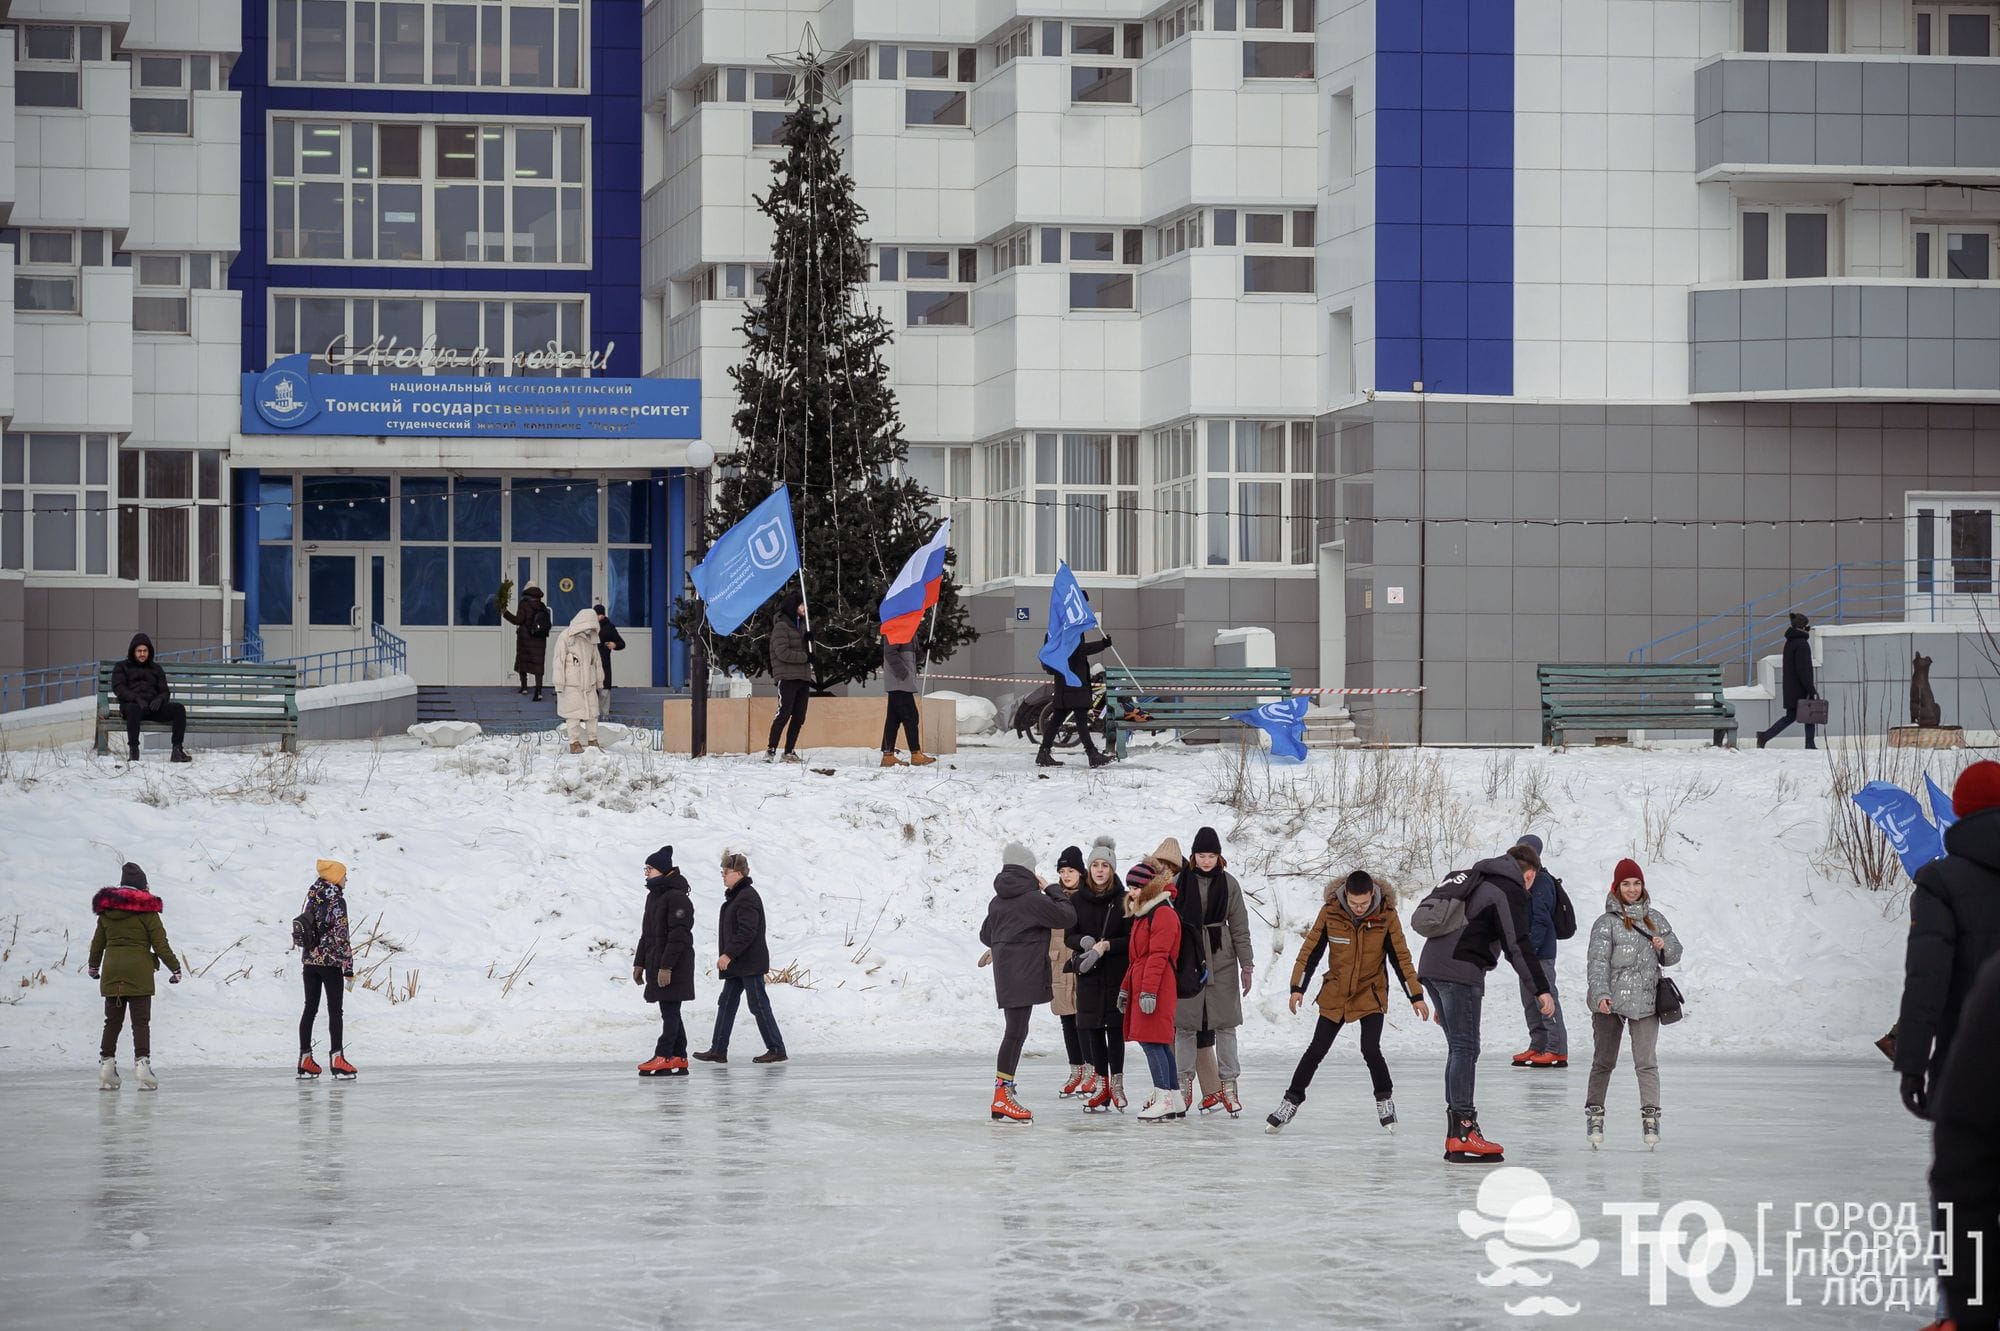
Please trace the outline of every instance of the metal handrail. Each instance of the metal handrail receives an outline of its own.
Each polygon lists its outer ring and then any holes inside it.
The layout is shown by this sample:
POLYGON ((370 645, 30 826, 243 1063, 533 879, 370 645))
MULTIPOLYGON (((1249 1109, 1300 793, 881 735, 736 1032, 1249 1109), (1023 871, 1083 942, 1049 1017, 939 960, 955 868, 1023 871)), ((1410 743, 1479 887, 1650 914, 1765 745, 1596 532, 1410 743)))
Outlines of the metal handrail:
POLYGON ((366 645, 336 649, 286 658, 273 664, 289 664, 297 667, 298 687, 307 688, 407 673, 408 651, 407 641, 379 624, 371 624, 371 642, 366 645))
MULTIPOLYGON (((98 659, 0 674, 0 712, 11 712, 95 695, 98 659)), ((157 653, 151 658, 161 663, 197 663, 215 661, 262 662, 263 646, 260 635, 248 634, 237 644, 222 644, 157 653)))

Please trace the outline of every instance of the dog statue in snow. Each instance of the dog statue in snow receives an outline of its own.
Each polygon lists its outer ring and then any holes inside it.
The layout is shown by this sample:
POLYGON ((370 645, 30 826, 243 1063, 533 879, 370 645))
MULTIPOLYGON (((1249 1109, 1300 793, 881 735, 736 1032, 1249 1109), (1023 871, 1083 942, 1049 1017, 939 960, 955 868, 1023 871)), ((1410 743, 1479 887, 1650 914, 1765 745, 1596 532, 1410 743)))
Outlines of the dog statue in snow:
POLYGON ((1936 699, 1929 680, 1932 658, 1918 653, 1913 656, 1910 695, 1911 719, 1913 725, 1925 728, 1935 728, 1941 725, 1941 708, 1936 699))

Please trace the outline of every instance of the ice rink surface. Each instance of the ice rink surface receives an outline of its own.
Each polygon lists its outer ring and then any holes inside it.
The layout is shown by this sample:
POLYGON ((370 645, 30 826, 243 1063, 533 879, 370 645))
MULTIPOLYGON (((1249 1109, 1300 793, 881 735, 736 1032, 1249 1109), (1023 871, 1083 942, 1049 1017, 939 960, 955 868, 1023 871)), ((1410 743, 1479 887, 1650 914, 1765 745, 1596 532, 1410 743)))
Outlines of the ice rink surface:
MULTIPOLYGON (((1251 1056, 1244 1116, 1154 1125, 1084 1113, 1055 1095, 1066 1070, 1046 1058, 1024 1064, 1020 1094, 1037 1122, 1008 1128, 987 1121, 990 1074, 982 1063, 854 1058, 753 1067, 754 1038, 728 1067, 641 1081, 623 1064, 365 1070, 357 1084, 295 1083, 286 1071, 178 1070, 163 1060, 159 1092, 98 1092, 91 1068, 0 1076, 0 1321, 11 1327, 1189 1327, 1579 1327, 1917 1327, 1925 1316, 1821 1305, 1822 1282, 1796 1281, 1804 1306, 1785 1306, 1785 1237, 1800 1203, 1920 1203, 1929 1138, 1899 1105, 1885 1064, 1667 1059, 1665 1141, 1655 1154, 1642 1146, 1630 1068, 1613 1080, 1606 1149, 1593 1154, 1582 1137, 1583 1068, 1534 1072, 1482 1060, 1480 1105, 1486 1131, 1575 1211, 1578 1231, 1542 1224, 1532 1201, 1505 1237, 1597 1241, 1595 1261, 1542 1262, 1546 1295, 1579 1309, 1569 1317, 1509 1315, 1525 1286, 1489 1286, 1488 1236, 1464 1233, 1492 1169, 1443 1163, 1439 1064, 1397 1065, 1400 1130, 1379 1129, 1356 1051, 1337 1047, 1294 1124, 1277 1138, 1263 1132, 1290 1062, 1251 1056), (1665 1306, 1648 1305, 1648 1247, 1633 1275, 1620 1274, 1619 1221, 1602 1204, 1706 1202, 1751 1245, 1766 1202, 1766 1266, 1740 1304, 1704 1307, 1685 1276, 1665 1270, 1665 1306)), ((1143 1074, 1130 1076, 1133 1114, 1144 1100, 1143 1074)), ((1710 1281, 1726 1291, 1735 1277, 1725 1260, 1710 1281)))

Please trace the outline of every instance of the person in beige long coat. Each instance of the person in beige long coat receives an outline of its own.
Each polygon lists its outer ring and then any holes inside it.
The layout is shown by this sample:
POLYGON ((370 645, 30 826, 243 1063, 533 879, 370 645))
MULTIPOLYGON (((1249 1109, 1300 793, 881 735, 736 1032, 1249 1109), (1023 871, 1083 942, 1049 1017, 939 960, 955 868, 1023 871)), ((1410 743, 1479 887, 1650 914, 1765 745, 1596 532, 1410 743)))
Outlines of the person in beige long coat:
POLYGON ((600 691, 604 686, 603 668, 598 645, 599 626, 595 611, 589 605, 580 610, 561 634, 552 652, 550 682, 556 691, 558 715, 565 720, 572 754, 583 752, 582 732, 587 732, 589 747, 599 747, 597 726, 600 691))

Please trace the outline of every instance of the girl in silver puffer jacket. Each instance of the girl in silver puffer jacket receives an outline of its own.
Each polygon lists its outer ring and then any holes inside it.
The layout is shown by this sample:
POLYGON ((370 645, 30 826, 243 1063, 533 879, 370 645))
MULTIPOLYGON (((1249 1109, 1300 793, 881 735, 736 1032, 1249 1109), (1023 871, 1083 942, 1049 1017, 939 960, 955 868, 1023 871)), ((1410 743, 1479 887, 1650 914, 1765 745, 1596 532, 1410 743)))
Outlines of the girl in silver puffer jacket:
POLYGON ((1666 918, 1652 904, 1640 866, 1628 858, 1618 862, 1605 910, 1592 927, 1588 956, 1588 1002, 1595 1044, 1586 1095, 1587 1134, 1594 1149, 1602 1143, 1605 1095, 1623 1035, 1630 1029, 1634 1065, 1640 1092, 1643 1136, 1649 1148, 1657 1146, 1661 1111, 1657 1045, 1660 1023, 1656 1011, 1656 994, 1662 968, 1678 964, 1683 947, 1666 918))

